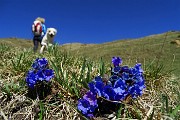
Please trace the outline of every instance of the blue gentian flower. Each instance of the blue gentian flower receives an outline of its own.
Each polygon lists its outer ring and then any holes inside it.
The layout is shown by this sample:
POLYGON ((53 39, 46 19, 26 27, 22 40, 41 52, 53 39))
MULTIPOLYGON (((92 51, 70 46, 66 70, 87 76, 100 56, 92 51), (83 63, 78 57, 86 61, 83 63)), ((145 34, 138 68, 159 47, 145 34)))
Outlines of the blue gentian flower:
POLYGON ((122 79, 126 81, 129 80, 130 80, 130 78, 129 73, 123 72, 121 78, 122 76, 122 79))
POLYGON ((113 68, 111 72, 114 74, 112 75, 118 75, 120 73, 121 67, 119 66, 117 66, 113 68))
POLYGON ((129 72, 129 67, 127 66, 122 66, 121 69, 121 73, 125 72, 129 72))
POLYGON ((114 88, 116 88, 120 87, 122 89, 126 89, 127 87, 126 83, 125 82, 122 78, 119 78, 114 84, 114 88))
POLYGON ((128 97, 126 96, 131 96, 131 98, 135 99, 143 94, 143 90, 146 86, 145 85, 143 73, 143 71, 140 63, 138 63, 133 67, 131 68, 127 66, 122 66, 122 59, 119 57, 113 57, 112 60, 112 62, 114 66, 114 68, 111 68, 111 76, 109 77, 109 81, 106 82, 110 84, 107 84, 103 83, 102 77, 100 76, 95 77, 94 80, 89 83, 88 84, 90 91, 89 91, 84 95, 82 99, 79 100, 78 104, 78 108, 87 118, 93 117, 93 114, 95 110, 98 106, 97 101, 99 100, 98 97, 102 97, 105 99, 113 101, 122 101, 126 99, 128 97))
POLYGON ((117 75, 112 75, 109 80, 112 84, 113 86, 114 84, 119 78, 119 76, 117 75))
POLYGON ((143 73, 143 71, 141 67, 141 63, 138 63, 133 67, 139 71, 137 72, 143 73))
POLYGON ((91 83, 88 83, 89 88, 91 92, 95 95, 97 95, 97 89, 95 87, 94 82, 89 82, 91 83))
POLYGON ((133 78, 137 78, 133 80, 135 81, 133 85, 129 86, 128 90, 128 94, 130 94, 133 99, 137 98, 137 97, 142 95, 143 94, 143 90, 145 87, 144 79, 142 75, 141 74, 137 74, 139 75, 135 75, 137 76, 133 78))
POLYGON ((50 81, 50 78, 51 80, 54 76, 54 71, 51 69, 46 69, 45 71, 44 69, 44 73, 43 71, 45 78, 46 81, 50 81))
POLYGON ((100 81, 101 83, 102 79, 101 76, 96 76, 94 80, 94 82, 96 82, 100 81))
POLYGON ((83 99, 87 100, 89 102, 90 106, 89 113, 93 113, 98 106, 96 97, 92 92, 88 91, 83 97, 83 99))
POLYGON ((128 94, 130 94, 133 99, 137 98, 137 97, 142 95, 143 91, 142 93, 142 89, 139 89, 141 88, 137 85, 132 85, 134 86, 130 86, 128 89, 128 94))
POLYGON ((45 58, 41 58, 43 59, 39 59, 38 62, 40 68, 43 69, 47 67, 48 63, 47 59, 45 58))
POLYGON ((142 91, 145 87, 146 88, 144 80, 142 78, 142 80, 136 83, 139 87, 142 91))
POLYGON ((90 113, 86 115, 86 117, 91 118, 95 117, 94 116, 94 115, 90 113))
POLYGON ((36 74, 37 77, 39 81, 41 81, 45 80, 45 76, 43 72, 43 70, 38 70, 36 74))
POLYGON ((28 86, 28 87, 33 89, 34 87, 37 83, 37 81, 44 81, 44 80, 48 82, 49 81, 54 77, 54 71, 51 69, 47 69, 48 62, 46 58, 42 58, 42 59, 37 58, 32 65, 32 69, 34 70, 29 70, 26 77, 26 82, 28 86))
POLYGON ((127 95, 127 91, 124 89, 120 87, 116 87, 118 88, 114 88, 115 95, 114 98, 115 101, 120 101, 124 100, 127 95))
POLYGON ((107 84, 104 88, 103 93, 103 97, 107 99, 108 100, 114 100, 115 92, 112 86, 108 85, 107 84))
POLYGON ((95 95, 90 91, 88 91, 83 97, 83 99, 87 100, 88 102, 89 100, 90 105, 95 106, 93 107, 97 107, 97 100, 95 95))
POLYGON ((38 62, 39 58, 37 58, 32 65, 32 68, 37 69, 39 69, 39 65, 38 62))
POLYGON ((31 88, 34 88, 34 86, 36 83, 38 78, 37 77, 35 73, 33 73, 35 72, 31 70, 29 71, 28 72, 26 77, 26 81, 27 85, 31 88))
POLYGON ((138 74, 138 73, 137 69, 133 68, 130 68, 128 74, 129 72, 129 75, 133 76, 137 74, 138 74))
POLYGON ((89 118, 93 117, 93 113, 98 106, 97 104, 97 100, 95 96, 94 96, 92 92, 88 91, 83 97, 83 98, 78 101, 78 107, 77 105, 78 110, 82 112, 85 116, 89 118))
POLYGON ((114 66, 115 67, 120 65, 121 63, 122 65, 122 59, 119 57, 112 57, 112 62, 114 66))
POLYGON ((32 65, 32 69, 33 68, 37 70, 41 69, 45 69, 47 67, 48 63, 47 59, 46 58, 42 58, 42 59, 37 58, 32 65))
POLYGON ((102 81, 99 81, 95 82, 93 81, 88 84, 91 92, 95 95, 99 95, 97 96, 101 97, 103 93, 101 92, 103 92, 104 84, 102 81))
POLYGON ((125 99, 125 98, 127 94, 127 90, 126 92, 127 86, 125 82, 122 78, 120 78, 115 82, 114 87, 115 95, 114 99, 117 101, 119 101, 125 99))
POLYGON ((80 99, 78 102, 78 107, 77 105, 78 110, 82 112, 82 113, 86 115, 86 113, 87 115, 90 109, 90 104, 88 100, 84 99, 80 99))

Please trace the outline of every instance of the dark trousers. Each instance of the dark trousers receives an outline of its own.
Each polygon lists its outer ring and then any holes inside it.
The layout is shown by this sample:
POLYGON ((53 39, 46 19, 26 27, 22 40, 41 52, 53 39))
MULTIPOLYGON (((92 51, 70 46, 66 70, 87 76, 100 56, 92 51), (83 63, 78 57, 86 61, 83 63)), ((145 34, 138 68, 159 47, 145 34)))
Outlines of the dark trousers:
POLYGON ((40 36, 34 36, 33 39, 34 49, 33 47, 34 52, 36 52, 40 43, 41 46, 42 37, 40 36))

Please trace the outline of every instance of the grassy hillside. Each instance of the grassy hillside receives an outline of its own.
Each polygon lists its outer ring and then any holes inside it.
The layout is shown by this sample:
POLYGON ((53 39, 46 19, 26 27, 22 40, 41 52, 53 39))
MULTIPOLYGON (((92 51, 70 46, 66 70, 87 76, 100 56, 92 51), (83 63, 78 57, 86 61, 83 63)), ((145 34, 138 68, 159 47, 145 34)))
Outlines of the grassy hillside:
POLYGON ((30 48, 34 45, 33 44, 32 40, 28 40, 16 38, 11 37, 13 38, 0 38, 0 44, 4 44, 9 46, 21 48, 30 48))
POLYGON ((114 56, 120 56, 124 59, 124 64, 126 64, 130 65, 137 61, 145 64, 151 62, 155 63, 156 62, 160 61, 160 63, 164 64, 165 69, 175 69, 174 73, 178 75, 180 72, 180 48, 179 46, 175 44, 171 44, 171 41, 177 39, 180 34, 180 32, 168 32, 166 33, 148 36, 143 38, 128 40, 119 40, 107 43, 101 44, 87 45, 89 44, 82 44, 77 46, 78 48, 73 48, 76 47, 76 46, 70 45, 65 45, 61 47, 65 49, 66 50, 71 52, 69 53, 72 53, 76 55, 81 55, 89 57, 94 59, 102 57, 104 59, 108 62, 112 62, 108 59, 114 56))
MULTIPOLYGON (((180 48, 179 46, 175 44, 171 44, 171 41, 178 39, 180 32, 176 31, 172 32, 168 32, 136 39, 122 40, 112 41, 114 42, 109 42, 101 44, 87 44, 75 43, 65 44, 60 46, 60 49, 68 52, 73 55, 78 56, 84 56, 94 59, 92 60, 96 60, 102 57, 106 62, 112 62, 108 59, 114 56, 120 56, 123 58, 124 62, 123 64, 134 65, 134 62, 140 62, 146 64, 147 64, 151 63, 155 65, 155 63, 159 62, 164 65, 165 70, 163 71, 169 70, 173 70, 173 74, 179 75, 180 71, 180 61, 180 48)), ((31 40, 25 40, 14 38, 10 38, 8 39, 0 39, 0 43, 2 43, 17 47, 24 48, 32 48, 33 45, 31 40)))
POLYGON ((101 44, 83 44, 77 43, 67 44, 60 46, 55 46, 42 54, 32 52, 32 41, 14 38, 4 39, 0 39, 0 120, 3 119, 7 120, 9 119, 16 120, 27 119, 52 120, 60 119, 75 120, 88 120, 84 117, 90 115, 94 120, 119 119, 130 119, 134 120, 141 119, 147 120, 176 119, 180 119, 180 92, 180 84, 179 79, 177 76, 179 72, 179 47, 175 44, 171 44, 171 41, 175 39, 179 36, 179 32, 169 32, 167 33, 150 36, 143 38, 131 40, 122 40, 101 44), (144 73, 138 63, 134 68, 129 68, 126 66, 116 66, 111 63, 111 56, 118 56, 122 57, 123 65, 126 64, 131 67, 135 65, 136 61, 142 63, 144 73), (173 72, 177 75, 165 74, 173 68, 178 68, 173 72), (88 88, 89 81, 91 83, 88 88), (95 82, 91 80, 96 79, 95 82), (102 57, 104 59, 98 59, 102 57), (90 90, 91 92, 86 92, 90 90))

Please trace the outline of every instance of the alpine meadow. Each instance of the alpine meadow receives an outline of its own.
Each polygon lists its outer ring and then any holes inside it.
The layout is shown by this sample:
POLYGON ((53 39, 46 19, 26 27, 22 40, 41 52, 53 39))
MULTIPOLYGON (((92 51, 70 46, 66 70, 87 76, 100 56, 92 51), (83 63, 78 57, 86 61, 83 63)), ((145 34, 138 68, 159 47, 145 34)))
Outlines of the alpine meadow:
POLYGON ((35 119, 44 120, 113 120, 171 120, 180 120, 180 44, 180 31, 169 31, 161 34, 152 35, 141 38, 133 39, 117 40, 110 42, 99 44, 68 43, 61 45, 56 44, 50 47, 42 54, 33 52, 33 44, 32 40, 28 40, 17 38, 1 38, 0 41, 0 120, 31 120, 35 119))

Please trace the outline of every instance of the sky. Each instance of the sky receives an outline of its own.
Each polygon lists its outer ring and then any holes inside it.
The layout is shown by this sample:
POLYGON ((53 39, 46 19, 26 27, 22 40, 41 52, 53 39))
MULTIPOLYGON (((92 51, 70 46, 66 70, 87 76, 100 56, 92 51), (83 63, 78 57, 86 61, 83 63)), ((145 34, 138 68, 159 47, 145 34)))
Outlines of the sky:
POLYGON ((0 0, 0 38, 6 38, 13 37, 27 39, 32 39, 33 37, 31 30, 31 26, 33 22, 37 17, 41 17, 45 18, 45 24, 47 28, 52 27, 57 29, 57 34, 55 37, 55 41, 60 44, 73 43, 82 43, 86 44, 95 43, 99 44, 100 43, 110 42, 115 40, 139 38, 150 35, 163 33, 172 30, 180 31, 180 0, 0 0))

